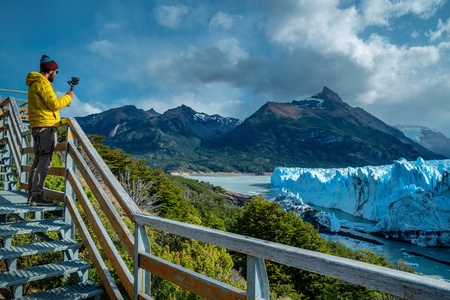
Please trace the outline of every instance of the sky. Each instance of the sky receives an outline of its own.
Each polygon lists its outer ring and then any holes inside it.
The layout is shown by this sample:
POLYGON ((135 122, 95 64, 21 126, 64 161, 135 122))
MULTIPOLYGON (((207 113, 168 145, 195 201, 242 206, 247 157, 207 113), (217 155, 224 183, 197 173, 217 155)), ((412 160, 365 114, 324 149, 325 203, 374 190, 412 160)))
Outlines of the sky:
POLYGON ((30 71, 39 71, 39 60, 44 53, 58 62, 59 72, 52 86, 59 97, 69 89, 67 82, 73 75, 80 78, 72 105, 60 111, 63 116, 83 116, 126 105, 132 105, 145 110, 154 109, 160 113, 184 104, 199 112, 245 119, 267 102, 288 102, 305 99, 320 92, 326 86, 337 93, 349 105, 362 108, 390 125, 404 124, 425 126, 450 136, 450 0, 251 0, 117 1, 63 1, 1 0, 0 5, 0 88, 26 91, 25 78, 30 71))

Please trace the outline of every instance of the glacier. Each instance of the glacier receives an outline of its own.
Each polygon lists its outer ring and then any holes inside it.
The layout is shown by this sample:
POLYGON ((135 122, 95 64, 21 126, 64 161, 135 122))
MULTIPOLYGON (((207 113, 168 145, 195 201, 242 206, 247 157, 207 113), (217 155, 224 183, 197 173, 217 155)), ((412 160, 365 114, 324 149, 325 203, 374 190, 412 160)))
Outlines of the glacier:
POLYGON ((338 209, 353 215, 377 222, 375 226, 367 230, 372 233, 409 242, 421 246, 439 246, 450 247, 450 160, 434 160, 428 161, 418 158, 414 163, 403 159, 395 160, 392 165, 340 168, 330 169, 286 168, 280 167, 275 169, 271 177, 271 184, 283 191, 295 194, 305 203, 330 208, 338 209))
POLYGON ((298 194, 296 195, 288 191, 284 191, 276 197, 274 201, 279 203, 281 209, 288 212, 292 211, 304 221, 306 221, 312 224, 321 231, 332 232, 339 232, 341 228, 340 222, 334 214, 335 213, 328 213, 321 211, 315 209, 308 205, 303 202, 301 198, 298 194))

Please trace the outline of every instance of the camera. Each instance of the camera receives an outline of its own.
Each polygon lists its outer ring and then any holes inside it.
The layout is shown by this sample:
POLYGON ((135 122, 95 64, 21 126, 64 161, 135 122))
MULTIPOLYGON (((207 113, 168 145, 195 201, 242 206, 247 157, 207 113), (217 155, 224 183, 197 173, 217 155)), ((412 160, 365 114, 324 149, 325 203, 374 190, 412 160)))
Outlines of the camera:
POLYGON ((72 77, 71 80, 68 81, 68 84, 71 86, 70 91, 73 91, 73 87, 79 83, 80 79, 76 77, 72 77))

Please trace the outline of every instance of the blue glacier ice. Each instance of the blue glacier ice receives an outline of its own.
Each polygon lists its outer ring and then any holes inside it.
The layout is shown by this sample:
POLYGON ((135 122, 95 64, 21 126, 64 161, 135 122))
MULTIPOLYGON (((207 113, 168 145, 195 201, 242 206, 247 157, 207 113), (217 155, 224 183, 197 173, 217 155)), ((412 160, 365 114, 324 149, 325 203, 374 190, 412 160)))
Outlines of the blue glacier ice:
POLYGON ((321 211, 319 211, 304 203, 299 195, 294 194, 288 191, 283 191, 274 201, 279 203, 281 209, 289 212, 291 211, 297 214, 303 220, 311 223, 317 228, 321 230, 325 230, 331 232, 336 232, 340 231, 341 227, 340 222, 334 214, 335 213, 328 213, 321 211))
POLYGON ((271 177, 271 184, 280 188, 280 191, 289 191, 299 196, 304 203, 337 209, 378 223, 370 231, 379 233, 388 237, 395 238, 423 246, 445 246, 450 247, 450 160, 442 160, 426 161, 419 158, 414 162, 410 162, 404 159, 394 161, 392 165, 370 166, 355 168, 318 169, 302 168, 276 168, 271 177))

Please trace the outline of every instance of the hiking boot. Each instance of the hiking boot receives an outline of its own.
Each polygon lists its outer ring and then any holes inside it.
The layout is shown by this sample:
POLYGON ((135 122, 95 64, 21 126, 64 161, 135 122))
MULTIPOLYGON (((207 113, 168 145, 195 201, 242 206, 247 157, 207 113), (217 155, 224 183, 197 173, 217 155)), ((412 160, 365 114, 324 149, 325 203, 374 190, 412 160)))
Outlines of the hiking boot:
POLYGON ((30 201, 30 205, 33 206, 54 206, 58 204, 46 198, 42 195, 36 195, 38 196, 33 196, 30 201))

